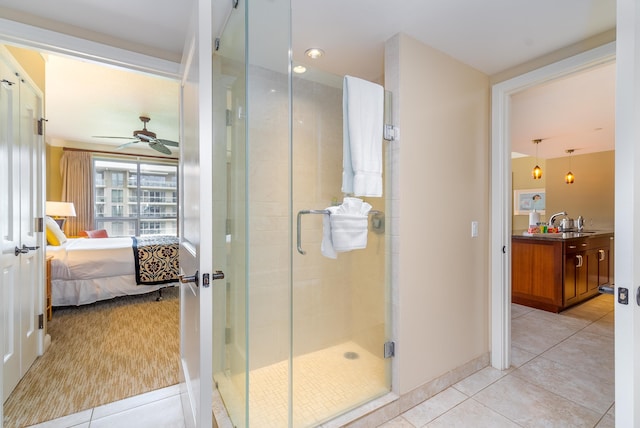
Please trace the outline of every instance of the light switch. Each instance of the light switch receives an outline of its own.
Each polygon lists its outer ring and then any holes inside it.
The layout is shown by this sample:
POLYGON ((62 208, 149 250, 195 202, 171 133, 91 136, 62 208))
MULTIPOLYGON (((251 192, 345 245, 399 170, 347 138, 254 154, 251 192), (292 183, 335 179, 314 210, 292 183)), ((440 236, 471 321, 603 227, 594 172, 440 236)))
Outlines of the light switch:
POLYGON ((471 224, 471 237, 477 237, 478 235, 478 222, 476 221, 472 221, 471 224))

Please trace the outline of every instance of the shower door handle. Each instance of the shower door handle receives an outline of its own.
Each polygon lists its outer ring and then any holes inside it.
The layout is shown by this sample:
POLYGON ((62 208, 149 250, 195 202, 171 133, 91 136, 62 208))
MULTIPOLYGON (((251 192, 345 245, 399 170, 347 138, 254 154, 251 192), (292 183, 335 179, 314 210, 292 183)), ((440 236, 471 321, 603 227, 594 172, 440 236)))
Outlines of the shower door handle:
POLYGON ((301 219, 302 215, 309 214, 315 214, 330 215, 330 210, 300 210, 297 215, 297 251, 304 256, 307 252, 302 249, 301 224, 301 219))

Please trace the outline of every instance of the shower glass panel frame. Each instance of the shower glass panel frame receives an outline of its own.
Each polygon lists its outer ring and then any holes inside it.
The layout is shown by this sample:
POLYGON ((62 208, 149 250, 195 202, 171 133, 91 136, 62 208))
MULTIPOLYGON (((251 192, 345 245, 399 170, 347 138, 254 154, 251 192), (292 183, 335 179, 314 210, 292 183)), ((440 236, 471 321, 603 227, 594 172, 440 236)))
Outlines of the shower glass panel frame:
POLYGON ((214 133, 215 151, 226 151, 226 165, 214 173, 217 184, 226 188, 226 199, 218 204, 216 224, 218 257, 223 257, 227 285, 214 284, 214 380, 233 425, 239 427, 260 426, 316 426, 391 391, 390 359, 383 358, 384 344, 390 338, 389 247, 388 230, 385 226, 385 197, 366 199, 379 214, 370 217, 367 249, 339 254, 336 260, 321 256, 323 215, 304 216, 301 225, 306 255, 298 254, 296 242, 297 214, 300 210, 320 210, 342 201, 342 77, 311 69, 305 76, 294 76, 291 71, 291 1, 247 2, 240 0, 238 8, 232 11, 214 57, 214 133))

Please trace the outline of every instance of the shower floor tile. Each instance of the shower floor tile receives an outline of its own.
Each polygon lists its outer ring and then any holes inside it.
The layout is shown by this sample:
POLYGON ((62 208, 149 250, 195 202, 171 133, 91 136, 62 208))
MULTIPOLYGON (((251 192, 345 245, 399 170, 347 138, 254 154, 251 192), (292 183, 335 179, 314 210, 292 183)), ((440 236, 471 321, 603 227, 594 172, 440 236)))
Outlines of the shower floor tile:
MULTIPOLYGON (((352 341, 321 350, 293 358, 293 426, 299 427, 317 425, 363 403, 389 392, 386 383, 385 360, 372 354, 352 341)), ((249 378, 250 404, 250 425, 257 424, 264 427, 280 427, 288 425, 289 394, 288 381, 289 364, 287 360, 252 371, 249 378)), ((218 374, 216 378, 226 406, 232 415, 243 415, 243 391, 244 375, 235 375, 229 376, 218 374)), ((238 426, 243 424, 233 421, 238 426)))

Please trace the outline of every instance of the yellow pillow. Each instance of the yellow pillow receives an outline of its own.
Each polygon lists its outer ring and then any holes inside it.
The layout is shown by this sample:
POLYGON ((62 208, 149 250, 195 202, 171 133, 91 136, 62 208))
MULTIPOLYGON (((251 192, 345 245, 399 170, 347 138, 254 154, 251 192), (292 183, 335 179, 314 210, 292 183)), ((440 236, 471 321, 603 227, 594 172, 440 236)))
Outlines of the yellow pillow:
POLYGON ((49 245, 58 246, 64 244, 67 240, 66 236, 54 219, 46 215, 46 222, 45 220, 46 230, 46 235, 47 241, 49 245))

